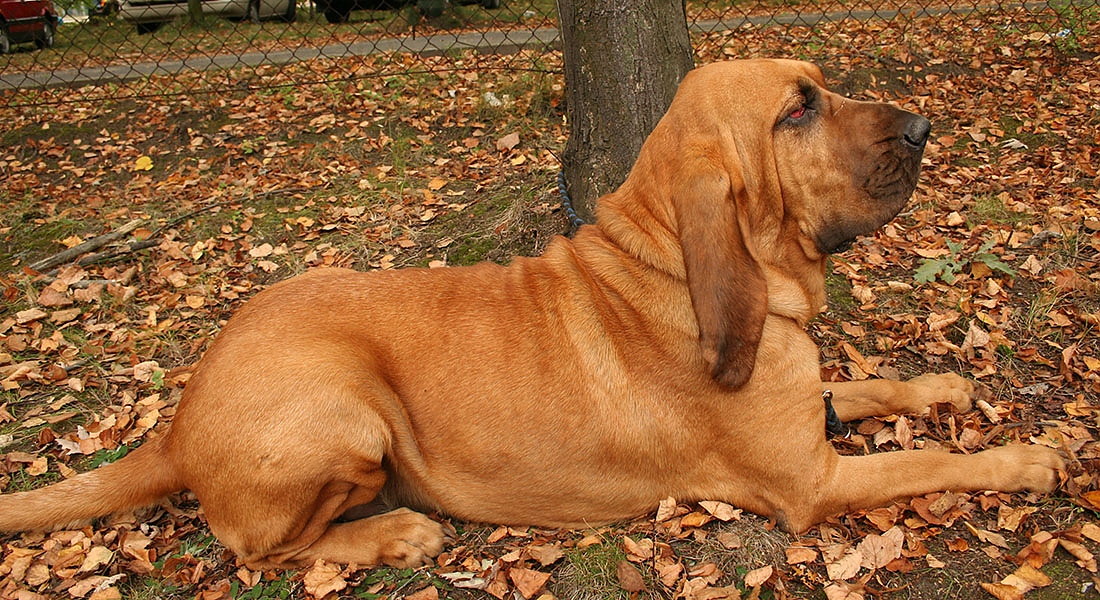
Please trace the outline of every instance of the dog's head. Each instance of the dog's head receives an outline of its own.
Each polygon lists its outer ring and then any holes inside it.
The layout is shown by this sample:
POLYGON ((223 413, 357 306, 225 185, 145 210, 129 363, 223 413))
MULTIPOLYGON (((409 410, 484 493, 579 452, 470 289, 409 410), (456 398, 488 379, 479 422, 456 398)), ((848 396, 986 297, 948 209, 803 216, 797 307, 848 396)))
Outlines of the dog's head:
MULTIPOLYGON (((776 281, 776 273, 803 289, 813 311, 820 306, 825 255, 844 248, 858 236, 873 232, 898 214, 916 187, 922 153, 931 127, 927 119, 886 104, 849 100, 826 89, 821 71, 809 63, 781 60, 749 60, 710 64, 687 74, 668 112, 647 141, 625 188, 665 206, 668 230, 676 232, 705 357, 717 382, 734 389, 743 385, 751 375, 768 308, 768 281, 776 281), (642 186, 663 188, 664 193, 637 192, 642 186)), ((659 214, 663 207, 650 205, 646 211, 659 214)))

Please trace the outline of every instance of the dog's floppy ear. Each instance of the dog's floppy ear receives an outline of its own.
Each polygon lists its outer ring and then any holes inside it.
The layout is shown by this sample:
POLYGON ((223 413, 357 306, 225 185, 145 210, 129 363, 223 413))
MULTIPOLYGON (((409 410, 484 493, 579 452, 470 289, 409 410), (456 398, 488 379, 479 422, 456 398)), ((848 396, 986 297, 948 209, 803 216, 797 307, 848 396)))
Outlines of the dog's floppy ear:
POLYGON ((712 166, 695 170, 678 181, 677 189, 672 190, 691 301, 698 321, 701 348, 715 381, 726 387, 737 390, 748 381, 753 371, 767 311, 767 288, 762 269, 749 252, 738 216, 738 200, 743 200, 746 193, 740 173, 729 173, 712 166))

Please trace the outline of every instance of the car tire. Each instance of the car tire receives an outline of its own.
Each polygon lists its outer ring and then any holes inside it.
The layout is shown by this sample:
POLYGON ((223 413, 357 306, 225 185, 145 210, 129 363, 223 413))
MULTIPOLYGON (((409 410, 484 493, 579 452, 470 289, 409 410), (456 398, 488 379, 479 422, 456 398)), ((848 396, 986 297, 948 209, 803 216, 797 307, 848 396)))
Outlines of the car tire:
POLYGON ((288 0, 288 6, 281 18, 282 22, 291 23, 296 21, 296 12, 297 0, 288 0))
POLYGON ((0 23, 0 55, 6 54, 10 52, 11 46, 6 26, 0 23))
POLYGON ((35 39, 35 45, 40 49, 50 48, 53 47, 55 42, 56 26, 53 21, 54 17, 47 15, 47 20, 44 24, 43 31, 40 36, 35 39))
POLYGON ((150 34, 160 29, 165 24, 162 22, 149 22, 145 23, 136 23, 136 32, 140 35, 150 34))

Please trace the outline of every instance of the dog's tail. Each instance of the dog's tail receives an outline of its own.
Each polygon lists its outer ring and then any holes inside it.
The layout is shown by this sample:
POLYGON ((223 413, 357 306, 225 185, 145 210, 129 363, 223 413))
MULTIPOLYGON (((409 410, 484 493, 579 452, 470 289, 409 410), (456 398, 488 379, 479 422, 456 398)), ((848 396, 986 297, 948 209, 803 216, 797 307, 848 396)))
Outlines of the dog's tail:
POLYGON ((168 457, 166 450, 167 435, 162 435, 147 442, 118 461, 36 490, 0 495, 0 531, 20 531, 44 529, 151 504, 171 493, 183 489, 184 485, 168 457))

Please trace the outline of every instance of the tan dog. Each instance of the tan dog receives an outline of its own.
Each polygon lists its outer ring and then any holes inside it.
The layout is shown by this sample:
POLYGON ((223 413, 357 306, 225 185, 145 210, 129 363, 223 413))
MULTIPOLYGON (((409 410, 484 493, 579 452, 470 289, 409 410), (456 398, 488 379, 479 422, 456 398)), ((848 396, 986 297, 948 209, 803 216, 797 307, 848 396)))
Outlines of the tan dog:
POLYGON ((41 528, 142 505, 187 487, 199 498, 212 531, 252 567, 296 567, 319 560, 413 566, 442 551, 444 527, 408 508, 349 521, 375 499, 479 522, 569 527, 613 521, 646 514, 664 498, 722 500, 777 520, 789 530, 802 531, 830 515, 938 490, 1052 490, 1062 463, 1054 450, 1017 444, 965 456, 935 451, 902 451, 854 457, 839 456, 826 439, 823 389, 830 388, 842 420, 896 412, 925 413, 937 401, 968 408, 973 386, 956 375, 926 375, 907 382, 874 381, 822 385, 816 348, 803 328, 825 302, 824 267, 827 254, 895 217, 916 186, 929 121, 888 105, 847 100, 826 90, 820 71, 806 63, 758 60, 707 65, 688 75, 622 188, 600 200, 597 225, 582 227, 573 240, 556 239, 541 257, 465 268, 366 273, 321 269, 274 286, 247 303, 230 321, 195 369, 170 430, 118 462, 43 489, 0 496, 0 530, 41 528))

